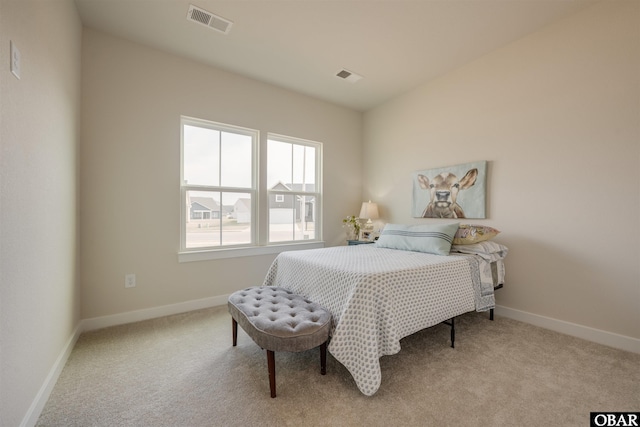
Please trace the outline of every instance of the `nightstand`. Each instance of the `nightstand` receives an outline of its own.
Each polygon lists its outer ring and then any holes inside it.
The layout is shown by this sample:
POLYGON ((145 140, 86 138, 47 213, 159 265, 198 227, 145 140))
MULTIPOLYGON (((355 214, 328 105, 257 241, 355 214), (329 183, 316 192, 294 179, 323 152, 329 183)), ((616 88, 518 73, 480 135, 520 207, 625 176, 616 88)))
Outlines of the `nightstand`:
POLYGON ((349 246, 350 245, 356 245, 367 244, 371 244, 375 243, 374 241, 360 240, 347 240, 349 246))

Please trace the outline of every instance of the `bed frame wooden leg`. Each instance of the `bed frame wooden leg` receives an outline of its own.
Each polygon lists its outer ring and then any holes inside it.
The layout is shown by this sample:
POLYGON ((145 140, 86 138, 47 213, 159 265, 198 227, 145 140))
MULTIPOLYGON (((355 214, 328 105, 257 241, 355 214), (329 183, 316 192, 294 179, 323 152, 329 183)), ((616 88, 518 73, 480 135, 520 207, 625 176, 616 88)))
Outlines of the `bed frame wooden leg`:
POLYGON ((490 309, 490 320, 493 321, 494 319, 494 309, 490 309))

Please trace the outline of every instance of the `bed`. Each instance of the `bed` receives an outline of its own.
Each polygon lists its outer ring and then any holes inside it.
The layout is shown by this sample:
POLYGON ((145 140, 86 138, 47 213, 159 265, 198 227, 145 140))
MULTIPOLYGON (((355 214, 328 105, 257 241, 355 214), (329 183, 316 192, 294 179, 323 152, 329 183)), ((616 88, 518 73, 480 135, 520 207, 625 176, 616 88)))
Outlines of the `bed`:
POLYGON ((360 392, 369 396, 375 394, 381 383, 380 356, 396 354, 400 351, 400 339, 421 330, 452 319, 461 314, 472 311, 488 311, 494 308, 494 290, 504 282, 504 259, 508 248, 492 242, 483 242, 475 245, 451 246, 452 252, 447 256, 381 247, 377 244, 345 246, 280 253, 270 267, 263 284, 286 288, 324 306, 332 315, 331 339, 328 350, 352 375, 360 392))

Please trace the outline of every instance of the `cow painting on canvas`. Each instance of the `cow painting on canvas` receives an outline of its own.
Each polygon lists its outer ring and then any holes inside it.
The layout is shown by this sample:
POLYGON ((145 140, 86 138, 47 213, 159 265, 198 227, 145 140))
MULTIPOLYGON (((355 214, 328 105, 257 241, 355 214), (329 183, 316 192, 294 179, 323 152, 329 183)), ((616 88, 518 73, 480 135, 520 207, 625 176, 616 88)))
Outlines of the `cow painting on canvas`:
POLYGON ((465 218, 484 218, 485 179, 486 173, 486 161, 416 172, 414 176, 414 197, 413 216, 424 218, 446 218, 450 219, 465 218))
POLYGON ((421 174, 417 175, 420 187, 430 192, 430 202, 421 216, 425 218, 466 218, 462 208, 457 202, 457 198, 459 191, 465 190, 474 185, 478 175, 478 170, 475 168, 468 171, 463 178, 459 180, 454 174, 447 172, 438 175, 431 179, 421 174))

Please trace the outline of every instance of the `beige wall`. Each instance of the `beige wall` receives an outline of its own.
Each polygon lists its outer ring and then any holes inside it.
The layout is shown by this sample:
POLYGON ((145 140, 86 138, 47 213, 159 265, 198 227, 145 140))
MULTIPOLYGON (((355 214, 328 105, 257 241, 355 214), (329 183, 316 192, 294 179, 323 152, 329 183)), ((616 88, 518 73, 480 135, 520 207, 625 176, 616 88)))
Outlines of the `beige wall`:
POLYGON ((488 220, 476 221, 503 230, 497 240, 509 247, 506 287, 497 294, 497 304, 505 307, 640 339, 640 262, 638 222, 640 218, 640 14, 640 1, 610 1, 601 3, 494 52, 365 114, 364 127, 364 196, 381 203, 386 221, 420 223, 430 220, 411 218, 411 171, 488 159, 488 220))
POLYGON ((477 221, 503 230, 497 240, 509 246, 507 286, 497 294, 500 306, 640 339, 640 263, 638 221, 640 217, 640 76, 640 3, 633 1, 603 2, 435 80, 364 115, 342 108, 96 32, 81 27, 72 1, 0 0, 0 395, 0 425, 18 425, 40 410, 31 406, 80 320, 223 295, 241 287, 260 283, 273 255, 178 264, 177 260, 179 211, 179 115, 184 114, 324 142, 325 236, 328 245, 343 244, 342 217, 356 212, 362 199, 370 198, 381 204, 381 213, 388 222, 427 222, 410 217, 411 171, 479 160, 489 160, 488 220, 477 221), (22 80, 17 80, 9 73, 8 41, 14 40, 22 53, 22 80), (137 273, 137 288, 124 289, 124 274, 137 273), (80 185, 75 171, 80 160, 80 185))
POLYGON ((79 292, 77 277, 77 166, 77 149, 79 137, 81 25, 73 1, 0 0, 0 426, 20 426, 56 360, 67 346, 80 319, 79 292), (10 73, 8 49, 10 40, 14 41, 21 53, 22 72, 20 81, 10 73))
POLYGON ((343 243, 341 218, 358 209, 362 190, 360 159, 362 114, 258 82, 85 28, 83 38, 83 51, 81 181, 81 246, 82 318, 89 318, 225 295, 243 287, 261 284, 274 255, 184 263, 178 263, 180 198, 179 191, 180 115, 196 117, 320 142, 324 143, 324 237, 329 245, 343 243), (136 273, 137 287, 124 289, 125 273, 136 273))

